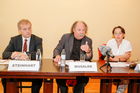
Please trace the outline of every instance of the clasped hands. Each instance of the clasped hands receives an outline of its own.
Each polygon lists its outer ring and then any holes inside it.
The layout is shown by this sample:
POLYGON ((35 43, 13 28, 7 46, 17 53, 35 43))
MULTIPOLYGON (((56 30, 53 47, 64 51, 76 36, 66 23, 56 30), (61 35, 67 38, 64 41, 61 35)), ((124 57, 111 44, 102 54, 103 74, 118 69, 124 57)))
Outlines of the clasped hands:
POLYGON ((16 52, 12 52, 11 58, 13 59, 24 60, 29 59, 28 55, 23 52, 18 52, 14 51, 16 52))

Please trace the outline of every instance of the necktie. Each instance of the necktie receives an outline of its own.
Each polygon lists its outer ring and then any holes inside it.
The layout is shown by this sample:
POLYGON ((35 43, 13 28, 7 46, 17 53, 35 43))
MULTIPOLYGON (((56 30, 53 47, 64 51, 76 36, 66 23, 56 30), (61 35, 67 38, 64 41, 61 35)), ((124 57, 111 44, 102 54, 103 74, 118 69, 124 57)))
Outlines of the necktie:
POLYGON ((26 38, 24 44, 23 48, 23 52, 27 52, 27 40, 26 38))

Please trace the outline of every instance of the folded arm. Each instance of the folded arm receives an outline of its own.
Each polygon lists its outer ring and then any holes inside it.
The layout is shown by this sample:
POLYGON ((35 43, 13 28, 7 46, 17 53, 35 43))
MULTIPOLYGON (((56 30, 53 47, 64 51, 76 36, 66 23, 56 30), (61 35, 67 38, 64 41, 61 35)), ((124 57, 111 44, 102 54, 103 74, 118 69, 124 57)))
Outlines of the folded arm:
POLYGON ((116 56, 113 58, 110 57, 110 61, 126 61, 130 58, 131 54, 131 51, 127 51, 129 52, 125 52, 125 54, 123 55, 116 56))

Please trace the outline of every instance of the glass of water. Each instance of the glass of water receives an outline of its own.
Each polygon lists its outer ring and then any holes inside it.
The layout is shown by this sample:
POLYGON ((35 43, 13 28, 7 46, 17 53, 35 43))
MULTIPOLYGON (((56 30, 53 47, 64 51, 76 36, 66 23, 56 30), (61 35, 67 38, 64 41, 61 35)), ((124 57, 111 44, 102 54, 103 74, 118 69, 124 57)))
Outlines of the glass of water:
POLYGON ((140 64, 140 57, 137 57, 137 64, 140 64))
POLYGON ((85 60, 85 54, 80 54, 80 61, 84 62, 85 60))

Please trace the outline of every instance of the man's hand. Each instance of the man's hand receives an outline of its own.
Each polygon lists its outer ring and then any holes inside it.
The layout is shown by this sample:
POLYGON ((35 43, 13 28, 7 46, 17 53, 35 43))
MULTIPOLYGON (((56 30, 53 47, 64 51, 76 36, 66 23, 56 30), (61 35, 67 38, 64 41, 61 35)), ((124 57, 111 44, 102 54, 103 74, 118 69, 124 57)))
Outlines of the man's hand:
POLYGON ((61 58, 61 57, 62 56, 58 55, 53 59, 55 63, 56 62, 60 62, 61 58))
POLYGON ((26 54, 23 55, 18 57, 18 60, 25 60, 29 59, 28 55, 26 54))
POLYGON ((86 52, 90 52, 90 47, 89 49, 88 41, 86 41, 85 45, 81 45, 81 50, 86 52))
POLYGON ((22 52, 18 52, 14 51, 16 52, 12 52, 11 58, 14 59, 15 57, 19 57, 25 54, 22 52))

